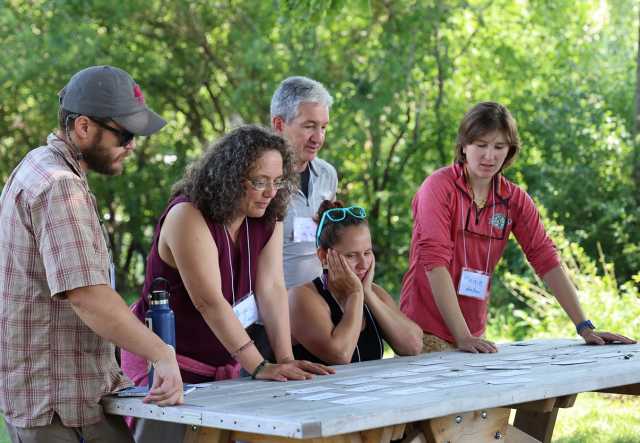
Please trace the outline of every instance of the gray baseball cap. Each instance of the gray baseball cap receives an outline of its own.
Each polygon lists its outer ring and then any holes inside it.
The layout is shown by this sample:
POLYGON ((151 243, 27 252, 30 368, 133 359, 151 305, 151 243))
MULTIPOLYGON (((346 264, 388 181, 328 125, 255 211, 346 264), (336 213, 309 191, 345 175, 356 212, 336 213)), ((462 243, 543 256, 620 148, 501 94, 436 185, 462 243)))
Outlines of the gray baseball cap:
POLYGON ((121 69, 106 65, 104 66, 93 66, 82 70, 76 73, 62 90, 58 93, 61 107, 68 111, 92 117, 111 119, 133 134, 146 136, 158 132, 167 122, 145 105, 144 97, 140 88, 128 73, 121 69))

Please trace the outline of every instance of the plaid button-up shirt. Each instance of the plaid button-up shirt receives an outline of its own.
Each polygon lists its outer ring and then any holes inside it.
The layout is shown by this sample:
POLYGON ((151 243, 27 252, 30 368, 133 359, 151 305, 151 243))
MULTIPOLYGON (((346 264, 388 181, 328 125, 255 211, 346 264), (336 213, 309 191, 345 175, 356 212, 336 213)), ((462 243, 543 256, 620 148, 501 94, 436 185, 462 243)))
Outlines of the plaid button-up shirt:
POLYGON ((104 417, 99 402, 102 396, 129 385, 117 364, 113 345, 96 334, 76 316, 64 293, 75 288, 109 283, 109 254, 96 209, 86 178, 70 148, 52 133, 46 145, 31 151, 15 169, 6 184, 0 198, 0 411, 11 424, 20 427, 34 427, 50 424, 56 412, 66 426, 81 426, 96 423, 104 417))

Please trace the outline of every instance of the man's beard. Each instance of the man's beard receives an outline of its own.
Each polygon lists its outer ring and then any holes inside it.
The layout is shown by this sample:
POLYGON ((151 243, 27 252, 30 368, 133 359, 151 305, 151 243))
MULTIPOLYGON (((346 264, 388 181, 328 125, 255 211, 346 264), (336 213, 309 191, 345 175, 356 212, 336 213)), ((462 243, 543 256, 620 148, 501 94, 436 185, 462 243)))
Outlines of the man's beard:
POLYGON ((100 128, 92 144, 87 149, 83 150, 82 155, 83 159, 91 170, 104 175, 118 175, 123 171, 116 164, 110 152, 111 148, 101 146, 104 130, 100 128))

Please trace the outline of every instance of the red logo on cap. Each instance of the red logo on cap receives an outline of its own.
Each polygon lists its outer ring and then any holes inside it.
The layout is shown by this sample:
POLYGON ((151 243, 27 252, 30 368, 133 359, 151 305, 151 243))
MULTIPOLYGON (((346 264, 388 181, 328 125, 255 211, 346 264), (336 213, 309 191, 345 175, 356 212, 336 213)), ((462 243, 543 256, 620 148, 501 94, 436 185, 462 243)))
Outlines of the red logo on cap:
POLYGON ((144 104, 145 102, 144 96, 140 88, 137 84, 134 84, 133 90, 134 94, 134 96, 136 99, 140 104, 144 104))

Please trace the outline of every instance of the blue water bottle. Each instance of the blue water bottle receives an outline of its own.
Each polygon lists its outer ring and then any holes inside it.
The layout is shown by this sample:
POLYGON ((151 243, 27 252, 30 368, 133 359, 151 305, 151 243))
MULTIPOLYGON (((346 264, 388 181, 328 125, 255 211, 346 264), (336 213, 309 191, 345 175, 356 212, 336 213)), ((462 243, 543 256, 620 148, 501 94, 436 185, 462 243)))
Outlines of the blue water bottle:
MULTIPOLYGON (((168 290, 169 286, 169 282, 165 279, 161 277, 156 277, 153 281, 150 288, 149 303, 149 308, 145 315, 145 322, 148 327, 166 343, 175 348, 176 344, 175 331, 175 316, 169 305, 169 300, 170 294, 168 290)), ((153 366, 149 369, 148 380, 148 386, 150 390, 153 383, 153 375, 154 371, 153 366)))

